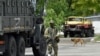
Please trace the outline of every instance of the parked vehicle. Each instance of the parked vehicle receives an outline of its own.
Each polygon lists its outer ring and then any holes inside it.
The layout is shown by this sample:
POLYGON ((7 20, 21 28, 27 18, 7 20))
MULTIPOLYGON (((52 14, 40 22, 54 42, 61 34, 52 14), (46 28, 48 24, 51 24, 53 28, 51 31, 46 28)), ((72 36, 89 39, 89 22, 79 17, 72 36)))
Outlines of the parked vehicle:
POLYGON ((84 17, 76 16, 71 16, 69 17, 68 17, 64 24, 64 37, 67 37, 68 34, 70 37, 80 36, 83 37, 93 37, 94 35, 94 28, 92 24, 92 21, 84 17))
POLYGON ((38 15, 35 14, 35 9, 34 9, 37 4, 35 4, 33 2, 35 1, 35 2, 36 3, 36 1, 37 0, 4 0, 0 0, 0 52, 2 52, 2 55, 7 56, 25 56, 25 48, 27 47, 31 47, 33 48, 34 56, 45 56, 46 52, 46 42, 43 35, 44 31, 43 33, 44 26, 43 28, 43 20, 42 16, 43 12, 41 13, 37 13, 41 15, 36 16, 38 15))

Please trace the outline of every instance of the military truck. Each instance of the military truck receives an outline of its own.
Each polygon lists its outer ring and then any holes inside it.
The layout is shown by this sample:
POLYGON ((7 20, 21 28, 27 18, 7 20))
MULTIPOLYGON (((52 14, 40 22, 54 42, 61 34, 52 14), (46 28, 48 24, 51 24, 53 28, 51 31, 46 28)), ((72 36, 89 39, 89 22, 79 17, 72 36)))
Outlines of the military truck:
POLYGON ((63 30, 64 34, 64 37, 67 37, 68 34, 70 37, 80 36, 81 37, 93 37, 94 35, 94 28, 92 24, 92 21, 84 17, 78 16, 70 16, 65 20, 64 27, 64 32, 63 30))
MULTIPOLYGON (((25 48, 28 47, 32 47, 33 49, 34 56, 45 56, 46 52, 46 42, 43 35, 44 31, 43 28, 44 30, 43 24, 43 20, 42 15, 43 17, 42 13, 43 15, 43 10, 44 9, 40 8, 40 11, 42 11, 41 13, 34 13, 36 12, 35 10, 38 3, 36 3, 40 0, 0 0, 0 51, 1 55, 6 56, 25 56, 25 48), (38 14, 40 15, 37 15, 38 14)), ((45 2, 44 3, 45 5, 45 2)))

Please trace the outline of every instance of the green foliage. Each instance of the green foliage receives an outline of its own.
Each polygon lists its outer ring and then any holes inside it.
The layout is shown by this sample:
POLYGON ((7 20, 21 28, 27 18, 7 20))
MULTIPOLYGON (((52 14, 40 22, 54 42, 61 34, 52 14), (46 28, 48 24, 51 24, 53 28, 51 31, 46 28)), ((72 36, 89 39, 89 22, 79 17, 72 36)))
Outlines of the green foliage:
POLYGON ((100 41, 100 34, 96 34, 95 38, 93 39, 96 41, 100 41))
POLYGON ((44 24, 47 26, 45 27, 49 26, 49 22, 52 18, 55 22, 57 20, 54 20, 58 17, 57 16, 55 13, 54 9, 48 9, 47 11, 47 15, 43 18, 45 19, 44 24))
POLYGON ((100 4, 99 3, 100 1, 98 0, 78 0, 78 1, 73 3, 72 6, 72 7, 74 10, 75 11, 78 13, 79 13, 79 15, 86 16, 96 14, 100 12, 100 10, 97 9, 100 8, 100 4), (81 13, 82 14, 80 14, 80 13, 81 13))
MULTIPOLYGON (((48 0, 47 9, 46 7, 47 14, 46 12, 47 15, 43 18, 45 18, 45 22, 43 22, 47 25, 45 26, 49 26, 49 24, 48 24, 51 18, 52 19, 55 21, 57 28, 61 28, 58 26, 62 26, 60 25, 64 22, 64 18, 65 18, 72 15, 81 16, 87 16, 96 14, 100 13, 100 0, 48 0)), ((43 1, 45 0, 39 0, 39 2, 40 6, 39 4, 38 7, 41 7, 40 5, 43 4, 43 1)))

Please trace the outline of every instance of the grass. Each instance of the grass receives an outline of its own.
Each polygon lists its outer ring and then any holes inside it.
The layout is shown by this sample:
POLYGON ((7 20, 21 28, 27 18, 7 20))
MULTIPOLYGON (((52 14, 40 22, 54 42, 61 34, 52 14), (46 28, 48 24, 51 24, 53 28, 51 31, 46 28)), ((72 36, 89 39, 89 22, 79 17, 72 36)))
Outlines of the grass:
POLYGON ((96 41, 100 41, 100 34, 96 34, 95 37, 94 41, 95 40, 96 41))

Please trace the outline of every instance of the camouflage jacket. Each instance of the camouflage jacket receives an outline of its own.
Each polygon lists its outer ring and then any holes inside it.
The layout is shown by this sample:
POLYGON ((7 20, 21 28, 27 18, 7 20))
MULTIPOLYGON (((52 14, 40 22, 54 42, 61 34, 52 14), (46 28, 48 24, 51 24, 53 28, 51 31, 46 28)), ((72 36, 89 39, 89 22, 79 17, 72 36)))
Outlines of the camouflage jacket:
POLYGON ((59 42, 59 35, 57 35, 57 30, 58 29, 49 27, 47 28, 46 29, 44 34, 45 38, 49 41, 46 42, 59 42))

